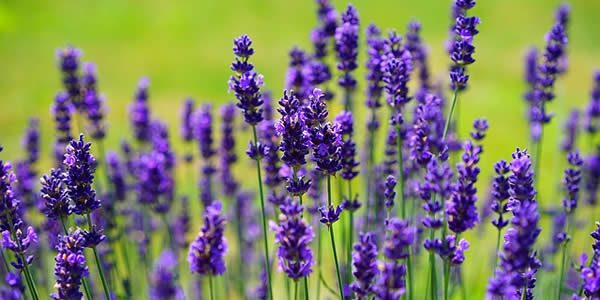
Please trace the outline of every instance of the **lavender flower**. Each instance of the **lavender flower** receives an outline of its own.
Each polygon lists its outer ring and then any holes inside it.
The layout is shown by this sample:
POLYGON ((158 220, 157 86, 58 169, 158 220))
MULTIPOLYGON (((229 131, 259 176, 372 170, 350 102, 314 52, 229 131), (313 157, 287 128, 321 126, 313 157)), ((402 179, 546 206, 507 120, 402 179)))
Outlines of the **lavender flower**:
POLYGON ((570 113, 564 125, 565 134, 564 139, 561 144, 561 150, 565 152, 569 152, 573 151, 576 143, 577 136, 579 129, 579 110, 573 109, 570 113))
POLYGON ((335 48, 337 56, 337 67, 342 73, 341 77, 338 79, 338 83, 342 88, 346 90, 346 95, 344 101, 344 105, 348 111, 352 111, 352 106, 350 94, 356 87, 357 82, 351 73, 357 68, 358 44, 359 23, 358 14, 353 5, 348 5, 347 9, 342 15, 342 24, 335 30, 335 48))
POLYGON ((281 213, 279 217, 279 225, 271 221, 270 226, 271 230, 275 232, 275 242, 279 245, 277 251, 277 255, 279 262, 279 268, 290 278, 296 281, 303 277, 309 276, 312 271, 312 266, 314 263, 312 251, 309 246, 315 236, 312 229, 301 216, 303 208, 298 202, 290 201, 281 207, 281 213))
POLYGON ((387 226, 387 233, 383 248, 383 253, 385 257, 391 260, 403 260, 408 258, 411 245, 416 241, 416 228, 409 225, 408 221, 403 220, 396 218, 391 218, 387 226))
POLYGON ((138 178, 136 188, 139 203, 147 206, 158 211, 162 211, 160 201, 162 197, 168 197, 172 187, 173 182, 164 167, 164 158, 159 153, 152 151, 139 157, 137 164, 137 174, 138 178))
POLYGON ((347 180, 350 180, 356 177, 359 173, 355 169, 359 164, 356 160, 356 145, 352 139, 353 133, 353 126, 354 122, 352 113, 350 112, 343 111, 335 117, 335 122, 340 125, 340 132, 342 135, 342 140, 341 153, 342 159, 341 163, 342 165, 342 169, 340 173, 341 177, 347 180))
POLYGON ((27 129, 21 140, 21 147, 25 150, 27 155, 25 160, 30 164, 35 164, 39 160, 40 144, 40 136, 39 119, 35 118, 30 118, 29 120, 27 129))
POLYGON ((387 103, 393 108, 396 113, 400 113, 405 104, 409 102, 411 98, 408 95, 408 87, 407 85, 410 78, 411 64, 411 59, 410 52, 403 50, 397 50, 400 44, 400 37, 392 32, 386 42, 386 56, 385 56, 381 66, 383 75, 382 79, 385 84, 384 88, 388 96, 387 103))
POLYGON ((183 299, 183 292, 177 285, 176 273, 177 259, 174 253, 169 250, 165 250, 159 257, 150 276, 150 299, 154 300, 183 299))
POLYGON ((232 174, 231 167, 237 160, 237 156, 235 153, 235 139, 233 133, 233 124, 235 116, 235 107, 232 103, 221 107, 220 112, 222 118, 221 127, 222 134, 219 157, 219 163, 221 174, 221 182, 223 186, 223 194, 230 197, 234 195, 238 188, 238 183, 232 174))
POLYGON ((395 188, 397 183, 396 178, 392 175, 388 175, 385 181, 385 189, 384 193, 385 199, 385 207, 389 210, 393 207, 394 203, 394 199, 396 195, 395 188))
POLYGON ((126 177, 124 168, 123 164, 119 159, 118 155, 114 152, 111 151, 107 153, 106 160, 108 176, 110 180, 111 185, 113 194, 116 200, 123 201, 125 200, 127 191, 127 185, 125 177, 126 177))
POLYGON ((191 220, 189 210, 188 197, 182 196, 180 200, 180 205, 181 205, 179 213, 175 217, 171 226, 172 235, 174 239, 175 245, 175 249, 184 249, 188 247, 189 243, 186 237, 189 230, 191 220))
POLYGON ((287 71, 285 88, 289 90, 294 90, 300 97, 304 97, 305 94, 308 87, 308 80, 303 72, 304 69, 308 62, 308 59, 305 52, 296 47, 294 47, 289 53, 290 58, 290 62, 289 67, 287 71))
POLYGON ((57 50, 57 55, 59 62, 59 66, 63 76, 63 85, 67 93, 69 102, 76 108, 81 111, 83 109, 79 75, 78 73, 79 65, 79 61, 81 54, 81 50, 70 46, 57 50))
POLYGON ((84 102, 86 109, 87 116, 90 121, 88 129, 90 133, 91 137, 97 140, 105 138, 106 133, 106 126, 103 122, 105 111, 105 109, 103 105, 105 101, 103 96, 99 95, 95 91, 87 90, 84 95, 84 102))
POLYGON ((56 248, 58 252, 54 259, 55 263, 54 274, 56 278, 56 284, 57 292, 50 296, 54 299, 79 299, 83 298, 80 288, 83 278, 89 276, 86 260, 84 253, 84 249, 86 241, 82 233, 79 229, 74 231, 70 231, 68 235, 61 236, 60 241, 56 248))
POLYGON ((532 291, 535 285, 535 275, 540 265, 533 247, 540 232, 538 225, 539 217, 536 201, 532 201, 513 202, 511 209, 513 216, 510 227, 504 237, 505 242, 500 257, 500 263, 496 270, 495 276, 490 280, 487 291, 489 297, 522 298, 522 293, 525 292, 524 299, 533 299, 532 291))
POLYGON ((578 151, 568 153, 567 160, 569 164, 569 168, 564 171, 564 178, 563 182, 565 193, 565 198, 563 198, 563 206, 566 212, 570 214, 577 208, 579 200, 579 194, 581 178, 581 168, 583 164, 583 161, 580 156, 578 151))
POLYGON ((261 106, 263 102, 260 92, 260 87, 263 85, 262 76, 253 71, 254 67, 248 60, 255 50, 251 48, 252 40, 244 34, 234 40, 233 52, 237 56, 231 67, 235 74, 230 77, 229 82, 229 89, 234 92, 235 96, 240 101, 236 104, 243 112, 245 122, 251 125, 259 124, 263 119, 262 110, 261 106))
POLYGON ((194 117, 195 121, 194 130, 196 139, 198 143, 200 151, 200 155, 202 158, 202 176, 200 180, 200 186, 202 187, 200 197, 204 204, 207 205, 211 203, 213 199, 212 188, 212 177, 215 171, 215 169, 212 164, 212 158, 216 152, 213 148, 212 125, 212 118, 211 107, 209 104, 205 104, 195 113, 194 117))
POLYGON ((513 159, 510 164, 510 169, 512 173, 508 178, 510 202, 519 202, 519 203, 535 201, 534 199, 536 192, 533 183, 533 174, 531 170, 531 160, 526 150, 520 150, 518 147, 512 156, 513 159))
POLYGON ((496 175, 493 180, 492 187, 492 196, 494 200, 492 203, 491 209, 499 216, 495 219, 491 221, 493 225, 500 230, 508 225, 509 221, 504 219, 504 214, 508 212, 508 207, 506 201, 510 196, 509 193, 509 187, 508 180, 506 176, 509 171, 509 166, 507 162, 503 160, 499 160, 494 166, 494 168, 496 175))
POLYGON ((34 205, 35 196, 33 193, 37 173, 34 165, 39 160, 39 120, 35 118, 31 118, 27 129, 21 141, 22 146, 28 157, 17 162, 15 169, 15 174, 17 178, 17 183, 16 188, 18 193, 25 203, 26 207, 30 207, 34 205))
MULTIPOLYGON (((300 102, 293 92, 288 93, 284 91, 284 95, 278 103, 282 106, 278 110, 282 116, 280 120, 276 125, 277 134, 281 137, 281 142, 278 149, 283 153, 281 160, 293 169, 297 169, 306 164, 306 156, 310 150, 310 141, 307 132, 307 127, 304 116, 300 110, 300 102)), ((287 190, 293 195, 302 195, 307 191, 310 185, 310 180, 304 180, 303 177, 298 177, 296 173, 295 175, 288 177, 287 190)))
POLYGON ((584 127, 587 132, 591 134, 595 134, 600 128, 600 70, 596 70, 593 76, 593 85, 590 94, 590 100, 588 104, 587 108, 585 112, 584 127))
POLYGON ((380 100, 383 89, 382 83, 383 78, 383 74, 381 65, 383 61, 384 49, 384 43, 380 31, 373 23, 367 27, 366 31, 368 48, 368 58, 366 64, 367 71, 366 80, 368 81, 368 85, 366 94, 367 98, 365 104, 371 111, 370 119, 366 125, 371 135, 380 126, 377 116, 377 111, 381 106, 380 100))
POLYGON ((468 17, 465 13, 475 5, 475 1, 456 0, 454 5, 457 13, 455 17, 455 23, 453 27, 453 41, 451 41, 450 57, 454 64, 450 69, 451 89, 460 91, 466 88, 469 77, 466 73, 466 67, 476 61, 472 56, 475 50, 473 43, 473 38, 479 31, 475 28, 480 22, 479 18, 475 16, 468 17))
POLYGON ((597 201, 597 192, 600 185, 600 149, 597 149, 596 153, 591 154, 586 160, 584 165, 585 175, 585 183, 584 187, 586 192, 585 195, 587 195, 586 202, 591 205, 595 205, 597 201))
POLYGON ((407 30, 405 37, 406 41, 405 47, 409 52, 412 59, 413 70, 419 69, 418 77, 419 79, 419 89, 415 94, 416 99, 423 99, 428 91, 431 87, 430 80, 430 75, 427 60, 428 52, 420 36, 421 25, 417 20, 413 20, 408 23, 407 30))
POLYGON ((73 213, 80 215, 88 214, 101 206, 100 200, 96 197, 96 193, 92 186, 94 178, 94 174, 96 169, 96 161, 94 157, 91 153, 91 143, 85 143, 83 135, 80 135, 79 140, 72 140, 66 148, 64 163, 66 169, 67 175, 66 181, 69 197, 73 203, 73 213))
POLYGON ((335 207, 331 205, 327 207, 320 207, 319 210, 321 214, 320 223, 327 225, 325 226, 330 226, 334 223, 339 220, 340 215, 343 209, 339 206, 335 207))
POLYGON ((44 203, 43 213, 50 219, 55 220, 62 220, 71 214, 73 209, 70 202, 66 184, 67 176, 61 169, 52 169, 49 175, 45 175, 40 179, 41 187, 40 196, 44 203))
POLYGON ((378 299, 392 300, 393 299, 400 299, 406 291, 405 285, 406 267, 398 262, 394 261, 395 262, 387 262, 385 263, 379 279, 375 288, 375 293, 378 299))
POLYGON ((477 190, 475 186, 480 170, 477 165, 479 161, 479 157, 482 151, 482 146, 478 145, 473 145, 470 141, 466 141, 463 146, 464 152, 462 158, 462 163, 457 164, 458 177, 453 189, 450 199, 445 204, 446 214, 448 218, 448 225, 451 230, 458 234, 460 234, 469 229, 473 228, 479 220, 476 204, 477 200, 477 190))
POLYGON ((215 200, 211 205, 207 206, 204 215, 204 223, 198 235, 189 248, 187 260, 190 265, 190 272, 202 275, 222 275, 226 270, 225 262, 223 258, 227 250, 227 244, 224 235, 225 220, 221 215, 221 203, 215 200))
POLYGON ((367 299, 368 295, 372 293, 375 277, 378 275, 379 271, 377 267, 377 246, 375 242, 375 235, 372 233, 360 233, 358 242, 354 244, 353 249, 354 249, 352 255, 353 273, 355 280, 350 287, 358 299, 367 299))
POLYGON ((146 142, 150 140, 150 110, 148 104, 148 90, 149 82, 148 78, 144 77, 139 80, 138 87, 135 95, 134 100, 129 109, 129 115, 135 138, 140 142, 146 142))
POLYGON ((1 289, 0 290, 0 298, 7 300, 19 300, 24 298, 25 287, 23 284, 19 275, 11 272, 10 272, 5 275, 5 281, 7 286, 1 289))
POLYGON ((313 160, 316 164, 319 171, 326 175, 333 175, 342 168, 341 161, 341 149, 342 143, 339 125, 336 123, 326 123, 311 129, 311 133, 310 140, 313 152, 313 160))
POLYGON ((64 148, 69 142, 72 138, 71 131, 71 127, 72 105, 68 101, 68 95, 65 93, 58 93, 55 98, 55 102, 52 108, 52 112, 54 116, 55 123, 56 135, 57 136, 54 151, 57 164, 58 166, 62 162, 64 153, 64 148))

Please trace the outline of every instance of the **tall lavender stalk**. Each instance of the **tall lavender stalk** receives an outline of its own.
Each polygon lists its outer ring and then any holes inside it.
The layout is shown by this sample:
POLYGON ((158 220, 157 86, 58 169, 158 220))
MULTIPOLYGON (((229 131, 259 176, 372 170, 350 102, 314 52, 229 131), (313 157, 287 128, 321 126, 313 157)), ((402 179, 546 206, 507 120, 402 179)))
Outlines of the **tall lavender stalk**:
POLYGON ((337 67, 342 73, 337 83, 344 89, 344 97, 343 101, 344 109, 351 112, 353 111, 353 102, 352 95, 356 88, 357 82, 352 73, 357 67, 359 23, 358 13, 355 7, 351 5, 348 5, 347 10, 342 14, 341 19, 342 22, 335 32, 335 48, 338 62, 337 67))
POLYGON ((450 126, 457 101, 458 94, 466 88, 469 77, 466 72, 466 67, 476 61, 472 56, 475 50, 473 43, 473 38, 479 32, 476 28, 480 21, 477 16, 467 16, 467 11, 475 6, 475 0, 456 0, 453 8, 455 15, 455 22, 452 28, 453 31, 450 43, 450 57, 453 63, 450 69, 450 78, 451 82, 450 86, 453 91, 453 95, 451 105, 444 128, 442 139, 446 138, 450 126))
POLYGON ((234 40, 234 44, 233 51, 236 57, 230 68, 236 73, 229 78, 229 87, 239 101, 236 105, 242 110, 245 122, 252 127, 253 139, 249 146, 247 153, 251 159, 256 161, 257 178, 259 188, 264 247, 264 262, 268 280, 269 298, 273 299, 270 263, 269 254, 268 241, 262 176, 261 171, 261 160, 265 153, 265 146, 259 142, 256 127, 263 119, 263 112, 262 108, 263 102, 262 96, 259 89, 263 85, 262 76, 254 71, 254 66, 248 60, 254 54, 254 50, 251 46, 252 40, 244 34, 234 40))

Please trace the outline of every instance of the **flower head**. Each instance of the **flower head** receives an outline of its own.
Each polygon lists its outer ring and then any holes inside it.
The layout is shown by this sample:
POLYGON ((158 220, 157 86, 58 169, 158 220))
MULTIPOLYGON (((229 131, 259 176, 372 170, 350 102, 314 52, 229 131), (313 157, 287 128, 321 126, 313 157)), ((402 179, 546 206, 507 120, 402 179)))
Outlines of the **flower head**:
POLYGON ((190 266, 190 272, 205 275, 222 275, 226 270, 224 259, 225 252, 227 251, 227 246, 224 234, 225 220, 221 215, 221 202, 215 201, 209 206, 207 206, 204 215, 204 223, 197 237, 190 245, 187 260, 190 266))
POLYGON ((148 92, 149 82, 148 78, 144 77, 139 80, 137 91, 134 96, 134 100, 129 109, 129 115, 135 138, 141 142, 147 142, 150 140, 151 130, 150 125, 151 121, 150 116, 150 111, 148 103, 148 92))
POLYGON ((243 111, 244 119, 247 124, 254 125, 260 123, 263 119, 263 114, 262 110, 263 100, 260 92, 260 88, 263 84, 262 75, 256 73, 252 64, 248 62, 250 56, 254 54, 254 49, 251 47, 252 41, 245 33, 234 40, 233 52, 237 56, 231 67, 235 74, 230 76, 229 83, 229 89, 234 92, 235 96, 239 101, 236 105, 243 111))
POLYGON ((92 186, 94 178, 94 174, 96 169, 96 161, 94 157, 91 153, 91 143, 86 143, 82 134, 78 140, 72 140, 66 148, 63 162, 66 170, 67 176, 66 181, 69 197, 73 203, 73 213, 80 215, 88 214, 101 206, 100 200, 96 197, 96 193, 92 186))
POLYGON ((41 187, 40 195, 43 201, 45 206, 43 210, 46 216, 51 219, 56 220, 66 217, 72 213, 72 204, 71 206, 66 184, 67 175, 60 169, 52 169, 49 175, 45 175, 40 179, 41 187))
POLYGON ((377 265, 377 246, 375 242, 375 235, 372 233, 360 233, 358 242, 354 243, 352 257, 353 273, 355 280, 350 287, 357 297, 357 299, 365 299, 373 290, 374 281, 379 272, 377 265))

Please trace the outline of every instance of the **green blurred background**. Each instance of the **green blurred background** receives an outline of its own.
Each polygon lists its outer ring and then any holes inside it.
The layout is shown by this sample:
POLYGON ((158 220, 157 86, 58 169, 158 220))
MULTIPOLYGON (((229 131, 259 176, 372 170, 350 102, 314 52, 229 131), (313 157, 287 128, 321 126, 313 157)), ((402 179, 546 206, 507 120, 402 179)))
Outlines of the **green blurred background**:
MULTIPOLYGON (((115 0, 93 1, 5 1, 0 1, 0 143, 6 147, 2 158, 14 159, 20 156, 19 139, 29 117, 38 116, 42 122, 43 152, 48 159, 53 138, 50 108, 55 93, 61 89, 60 76, 56 66, 55 50, 70 43, 84 50, 83 61, 94 61, 98 66, 100 90, 106 97, 109 108, 109 147, 114 147, 119 140, 130 136, 127 118, 127 108, 139 78, 146 74, 151 80, 151 103, 154 114, 170 123, 172 136, 178 132, 178 112, 182 99, 187 96, 217 104, 230 100, 232 96, 227 93, 227 81, 230 71, 232 39, 241 33, 248 33, 254 40, 256 54, 253 59, 259 71, 264 74, 266 85, 278 99, 282 89, 288 60, 287 52, 294 44, 310 50, 309 33, 316 23, 314 1, 253 0, 249 1, 220 0, 216 1, 127 1, 115 0)), ((481 16, 480 34, 475 39, 477 62, 468 69, 471 73, 470 88, 460 99, 461 131, 466 132, 474 118, 484 116, 490 121, 490 128, 482 162, 481 190, 486 190, 492 163, 500 158, 508 158, 516 146, 528 147, 528 131, 524 114, 522 68, 523 54, 530 45, 542 46, 544 36, 553 22, 555 9, 561 1, 549 0, 481 0, 471 13, 481 16)), ((555 188, 561 177, 561 154, 557 150, 563 121, 571 108, 582 107, 588 98, 592 72, 600 63, 600 1, 573 0, 569 35, 569 71, 558 83, 558 98, 549 108, 558 114, 545 136, 541 202, 546 206, 561 201, 555 188)), ((396 28, 402 33, 411 17, 417 19, 423 24, 422 35, 429 47, 434 77, 447 80, 446 68, 449 62, 444 49, 449 23, 450 1, 434 0, 355 0, 363 28, 373 21, 382 28, 396 28)), ((489 229, 482 235, 471 235, 472 247, 468 255, 466 275, 470 279, 469 288, 477 295, 482 295, 490 268, 477 260, 487 256, 495 241, 495 234, 489 229)), ((575 250, 588 249, 589 239, 581 232, 575 250)), ((346 6, 347 1, 333 1, 340 11, 346 6)), ((365 49, 363 45, 360 60, 362 70, 365 49)), ((42 171, 51 163, 46 159, 42 171)), ((357 101, 363 102, 361 85, 361 93, 357 101)))

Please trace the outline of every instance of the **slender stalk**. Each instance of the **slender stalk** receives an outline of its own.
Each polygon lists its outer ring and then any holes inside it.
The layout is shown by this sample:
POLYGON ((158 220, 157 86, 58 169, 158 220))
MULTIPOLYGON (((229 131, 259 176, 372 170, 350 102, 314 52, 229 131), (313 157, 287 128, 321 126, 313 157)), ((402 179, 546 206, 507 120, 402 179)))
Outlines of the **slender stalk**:
MULTIPOLYGON (((239 219, 236 223, 236 228, 238 247, 239 251, 238 252, 238 257, 239 261, 238 268, 238 272, 239 278, 237 279, 238 283, 238 289, 240 294, 243 299, 245 299, 245 283, 244 276, 245 272, 244 257, 244 252, 242 248, 243 242, 242 225, 239 219)), ((238 218, 240 217, 238 212, 238 218)))
MULTIPOLYGON (((337 278, 339 291, 340 295, 340 299, 343 299, 343 286, 339 265, 335 241, 333 223, 328 226, 332 247, 333 252, 337 278)), ((328 201, 328 206, 332 206, 331 175, 328 175, 327 178, 328 201)))
MULTIPOLYGON (((435 253, 431 250, 429 255, 430 265, 431 287, 430 292, 431 300, 437 299, 437 283, 436 270, 435 253)), ((435 232, 433 228, 432 227, 430 234, 430 239, 433 241, 435 232)))
MULTIPOLYGON (((261 166, 260 159, 256 158, 256 162, 257 176, 260 196, 261 214, 262 222, 263 240, 264 246, 265 268, 267 276, 269 296, 267 297, 272 300, 273 298, 270 262, 269 256, 268 239, 267 234, 266 217, 264 199, 264 195, 261 171, 261 166)), ((254 124, 252 127, 254 143, 256 145, 258 145, 258 140, 256 128, 254 124)))
POLYGON ((444 141, 446 139, 449 128, 451 121, 455 108, 457 100, 458 90, 459 89, 454 89, 454 91, 451 106, 450 110, 447 117, 443 132, 442 139, 444 141))
POLYGON ((298 281, 296 280, 294 280, 294 300, 298 300, 298 281))
POLYGON ((396 125, 397 139, 397 144, 398 166, 398 182, 397 187, 398 191, 397 193, 401 207, 401 218, 404 219, 406 218, 406 203, 404 195, 404 186, 403 157, 402 144, 401 129, 400 124, 396 125))
POLYGON ((444 263, 444 300, 448 300, 448 292, 450 269, 450 265, 448 260, 444 260, 443 265, 444 263))
MULTIPOLYGON (((33 299, 37 300, 39 299, 39 295, 37 291, 36 285, 31 273, 26 259, 23 253, 19 253, 15 252, 15 254, 19 260, 23 263, 24 268, 25 278, 27 282, 27 285, 33 299)), ((10 233, 11 237, 12 235, 12 239, 16 241, 19 248, 22 249, 21 240, 17 237, 14 224, 12 218, 9 213, 8 218, 10 233)))
POLYGON ((317 255, 318 271, 317 269, 318 274, 316 292, 316 299, 320 299, 320 293, 321 281, 320 279, 322 275, 322 269, 321 264, 322 266, 322 239, 321 226, 317 226, 317 255))
POLYGON ((208 276, 209 284, 209 288, 210 300, 214 300, 213 282, 213 276, 211 275, 208 276))
MULTIPOLYGON (((354 212, 350 210, 349 217, 349 222, 348 227, 349 235, 346 252, 346 281, 348 284, 351 282, 352 270, 352 250, 354 230, 354 212)), ((351 182, 349 179, 347 182, 348 195, 348 199, 351 199, 352 195, 351 182)))
POLYGON ((308 284, 308 280, 306 275, 303 280, 304 282, 304 290, 305 300, 309 300, 309 295, 308 284))
MULTIPOLYGON (((411 300, 413 299, 414 292, 413 285, 413 274, 414 276, 412 269, 412 255, 409 254, 409 255, 406 260, 407 269, 408 285, 408 299, 411 300)), ((408 251, 411 252, 411 249, 408 251)))
POLYGON ((494 270, 496 269, 498 262, 500 248, 501 234, 501 229, 498 229, 496 245, 495 257, 494 266, 494 270))
MULTIPOLYGON (((111 299, 111 295, 109 286, 105 277, 103 268, 101 262, 100 258, 97 252, 96 247, 92 247, 93 252, 95 259, 96 265, 98 269, 103 288, 106 299, 111 299)), ((86 215, 87 220, 88 224, 89 230, 92 230, 92 226, 93 226, 91 218, 89 211, 86 215)))
POLYGON ((3 264, 5 268, 6 271, 10 270, 10 267, 5 255, 5 252, 2 250, 0 250, 0 253, 2 257, 3 264))
POLYGON ((564 270, 566 263, 567 259, 567 255, 568 241, 565 241, 562 248, 561 263, 559 276, 559 280, 557 286, 557 299, 560 299, 561 297, 562 288, 564 279, 564 270))

